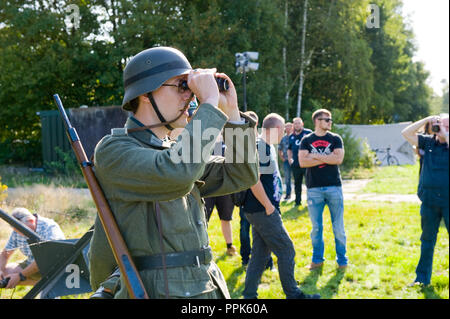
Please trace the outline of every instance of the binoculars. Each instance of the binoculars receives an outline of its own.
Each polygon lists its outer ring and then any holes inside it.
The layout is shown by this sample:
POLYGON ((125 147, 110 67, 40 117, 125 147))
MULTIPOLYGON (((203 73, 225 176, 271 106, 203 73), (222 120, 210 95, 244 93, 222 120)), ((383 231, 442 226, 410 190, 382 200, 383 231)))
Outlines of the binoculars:
MULTIPOLYGON (((227 91, 229 88, 229 84, 227 79, 216 77, 215 79, 218 86, 220 92, 227 91)), ((186 79, 180 83, 181 88, 185 91, 189 89, 186 79)))

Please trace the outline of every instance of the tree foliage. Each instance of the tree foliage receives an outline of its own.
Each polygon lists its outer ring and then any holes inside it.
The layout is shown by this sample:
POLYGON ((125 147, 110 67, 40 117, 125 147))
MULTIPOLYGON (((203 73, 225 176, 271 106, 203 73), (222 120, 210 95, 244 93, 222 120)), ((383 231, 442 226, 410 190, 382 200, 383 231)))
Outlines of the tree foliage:
MULTIPOLYGON (((246 74, 248 108, 257 112, 262 117, 271 111, 294 117, 297 98, 299 69, 301 64, 300 47, 302 30, 303 0, 253 0, 249 1, 197 0, 134 1, 130 0, 13 0, 0 1, 0 155, 0 162, 22 162, 33 164, 40 163, 40 120, 36 112, 55 108, 52 97, 55 92, 60 94, 66 107, 120 105, 123 96, 122 71, 130 57, 146 48, 163 45, 176 47, 184 52, 194 67, 214 67, 230 75, 237 88, 239 98, 242 105, 242 75, 235 72, 235 52, 258 51, 260 67, 258 71, 246 74), (68 22, 68 6, 72 4, 77 5, 80 13, 79 28, 68 22), (285 84, 282 49, 286 48, 287 88, 285 84), (287 28, 284 24, 286 5, 288 9, 287 28), (289 99, 285 101, 286 89, 289 99)), ((385 123, 417 119, 429 113, 430 88, 425 84, 428 74, 421 63, 412 60, 415 49, 413 34, 400 14, 401 0, 309 0, 305 47, 306 56, 310 59, 305 71, 301 116, 307 118, 318 107, 329 108, 342 123, 385 123), (366 29, 368 3, 376 3, 380 8, 380 29, 366 29)))

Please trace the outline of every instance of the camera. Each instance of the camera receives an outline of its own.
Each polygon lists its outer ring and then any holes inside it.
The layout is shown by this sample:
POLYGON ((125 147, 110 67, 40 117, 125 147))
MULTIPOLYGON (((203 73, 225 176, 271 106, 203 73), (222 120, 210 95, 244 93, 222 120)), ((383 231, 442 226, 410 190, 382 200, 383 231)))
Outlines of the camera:
MULTIPOLYGON (((229 84, 227 79, 216 77, 215 79, 218 86, 220 92, 228 91, 229 87, 229 84)), ((181 85, 184 90, 186 90, 189 88, 186 80, 185 80, 181 82, 181 85)))
POLYGON ((433 124, 431 128, 432 132, 437 133, 440 131, 440 126, 437 124, 433 124))
POLYGON ((1 279, 0 282, 0 288, 5 288, 7 286, 10 279, 10 277, 6 277, 8 278, 1 279))

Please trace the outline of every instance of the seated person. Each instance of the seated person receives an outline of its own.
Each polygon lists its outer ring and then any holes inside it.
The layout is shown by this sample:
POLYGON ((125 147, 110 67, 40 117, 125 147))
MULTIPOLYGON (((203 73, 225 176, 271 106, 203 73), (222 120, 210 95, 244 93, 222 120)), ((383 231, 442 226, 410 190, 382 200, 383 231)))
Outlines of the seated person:
MULTIPOLYGON (((40 273, 36 262, 33 256, 26 237, 18 231, 14 229, 4 249, 0 254, 0 279, 8 282, 5 288, 14 288, 18 285, 35 285, 40 279, 40 273), (17 248, 28 258, 17 265, 17 263, 8 263, 8 260, 17 248)), ((12 211, 12 216, 19 221, 23 223, 44 240, 55 240, 66 239, 59 226, 54 220, 33 214, 27 208, 17 208, 12 211)))

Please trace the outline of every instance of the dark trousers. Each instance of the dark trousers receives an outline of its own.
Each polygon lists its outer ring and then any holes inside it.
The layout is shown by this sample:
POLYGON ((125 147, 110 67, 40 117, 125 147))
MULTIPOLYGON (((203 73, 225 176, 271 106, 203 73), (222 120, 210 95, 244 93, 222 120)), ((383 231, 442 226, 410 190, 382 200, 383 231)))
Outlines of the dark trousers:
POLYGON ((287 298, 297 298, 303 294, 298 286, 294 276, 295 259, 295 251, 293 243, 288 233, 283 224, 280 213, 277 210, 268 217, 265 212, 247 213, 245 215, 252 226, 253 242, 252 252, 245 279, 245 288, 243 292, 244 299, 253 299, 257 298, 257 291, 260 280, 268 262, 272 252, 278 257, 278 271, 283 290, 287 298))
POLYGON ((249 260, 251 252, 250 233, 250 224, 246 218, 244 213, 242 209, 242 207, 239 208, 240 222, 240 245, 241 243, 240 252, 243 264, 247 264, 249 260))
POLYGON ((422 229, 421 242, 421 253, 419 262, 416 271, 416 282, 420 282, 426 285, 430 284, 431 279, 434 250, 441 220, 443 219, 448 232, 449 230, 449 205, 442 207, 423 203, 421 207, 421 225, 422 229))
POLYGON ((295 196, 296 194, 295 203, 296 205, 300 205, 302 201, 302 185, 304 174, 305 176, 306 169, 295 164, 291 166, 291 168, 293 173, 295 186, 295 196))
MULTIPOLYGON (((246 217, 242 208, 241 206, 239 211, 240 217, 240 245, 241 243, 240 252, 243 264, 248 264, 250 257, 251 253, 250 230, 250 224, 246 217)), ((271 269, 273 266, 273 260, 271 256, 270 257, 266 265, 266 269, 271 269)))

